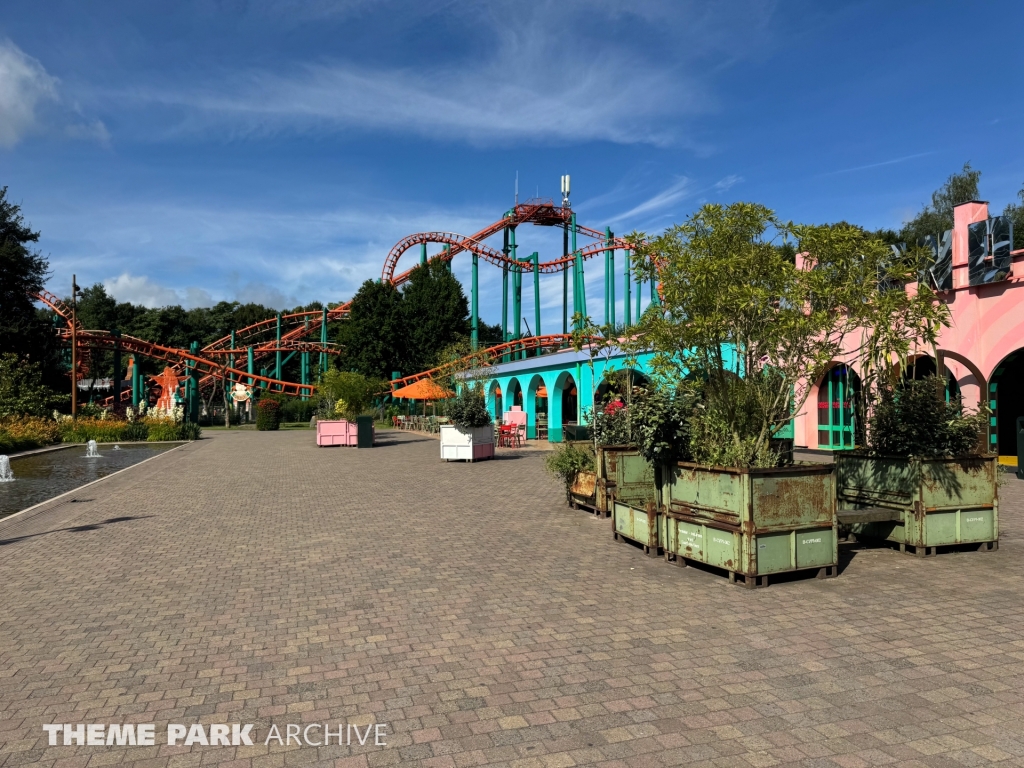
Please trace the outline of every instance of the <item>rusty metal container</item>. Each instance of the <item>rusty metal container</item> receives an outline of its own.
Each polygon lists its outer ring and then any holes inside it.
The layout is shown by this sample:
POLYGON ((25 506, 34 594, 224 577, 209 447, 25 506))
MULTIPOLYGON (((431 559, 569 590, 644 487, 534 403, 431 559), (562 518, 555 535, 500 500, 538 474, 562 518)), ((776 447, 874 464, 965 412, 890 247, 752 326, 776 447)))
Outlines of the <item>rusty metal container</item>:
POLYGON ((937 547, 967 544, 978 545, 979 549, 989 550, 998 548, 998 459, 995 455, 954 458, 924 458, 880 457, 842 452, 835 457, 839 521, 859 537, 897 543, 902 551, 911 551, 920 556, 935 554, 937 547))
POLYGON ((628 446, 597 446, 595 473, 581 472, 570 491, 570 505, 587 509, 599 515, 608 516, 612 514, 612 494, 621 502, 642 508, 649 502, 659 503, 659 498, 656 471, 639 453, 636 449, 628 446))
POLYGON ((628 539, 641 545, 645 553, 651 556, 661 555, 660 530, 661 515, 655 502, 649 501, 641 507, 620 502, 617 498, 612 497, 612 522, 613 538, 617 540, 628 539))
POLYGON ((819 578, 837 575, 838 544, 833 467, 822 464, 804 464, 779 468, 749 469, 709 467, 681 461, 669 471, 665 484, 666 505, 659 526, 661 544, 667 558, 684 566, 689 559, 728 571, 730 581, 743 583, 748 586, 767 586, 769 575, 800 570, 817 570, 819 578))

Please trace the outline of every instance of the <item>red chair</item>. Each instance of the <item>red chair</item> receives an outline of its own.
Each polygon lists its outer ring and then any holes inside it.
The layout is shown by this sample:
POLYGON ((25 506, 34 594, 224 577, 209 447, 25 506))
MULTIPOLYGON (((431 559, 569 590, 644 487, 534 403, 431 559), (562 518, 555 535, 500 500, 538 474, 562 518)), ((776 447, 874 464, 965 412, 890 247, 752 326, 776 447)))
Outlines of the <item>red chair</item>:
POLYGON ((499 429, 499 447, 512 447, 513 431, 513 426, 502 424, 499 429))

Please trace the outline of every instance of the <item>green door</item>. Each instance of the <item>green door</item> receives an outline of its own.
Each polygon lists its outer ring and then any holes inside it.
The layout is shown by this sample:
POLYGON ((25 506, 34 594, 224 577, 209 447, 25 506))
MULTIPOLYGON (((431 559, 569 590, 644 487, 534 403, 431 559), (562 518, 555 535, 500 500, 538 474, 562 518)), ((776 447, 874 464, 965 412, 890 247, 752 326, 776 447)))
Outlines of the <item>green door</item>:
POLYGON ((860 386, 859 376, 847 366, 841 365, 832 369, 826 376, 819 388, 818 399, 818 440, 819 448, 836 450, 851 449, 855 446, 855 405, 860 386))

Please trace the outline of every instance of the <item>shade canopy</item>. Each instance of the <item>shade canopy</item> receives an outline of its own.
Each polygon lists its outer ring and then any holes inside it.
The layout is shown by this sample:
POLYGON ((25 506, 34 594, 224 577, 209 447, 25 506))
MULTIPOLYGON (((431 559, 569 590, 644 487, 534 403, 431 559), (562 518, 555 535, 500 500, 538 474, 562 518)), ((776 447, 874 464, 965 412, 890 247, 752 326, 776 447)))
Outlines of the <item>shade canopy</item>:
POLYGON ((392 392, 392 397, 399 399, 424 400, 435 400, 453 397, 454 393, 442 387, 430 379, 422 379, 392 392))

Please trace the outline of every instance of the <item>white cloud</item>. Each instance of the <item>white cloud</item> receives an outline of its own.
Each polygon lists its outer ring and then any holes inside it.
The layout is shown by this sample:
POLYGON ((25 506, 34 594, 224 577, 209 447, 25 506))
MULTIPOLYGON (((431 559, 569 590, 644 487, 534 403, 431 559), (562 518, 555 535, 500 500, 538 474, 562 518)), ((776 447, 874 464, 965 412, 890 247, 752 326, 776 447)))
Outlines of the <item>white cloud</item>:
POLYGON ((102 121, 84 117, 77 106, 65 103, 59 91, 59 80, 49 74, 40 62, 27 54, 11 41, 0 39, 0 147, 11 148, 31 133, 57 133, 73 139, 95 140, 104 143, 109 140, 109 133, 102 121))
POLYGON ((39 61, 26 54, 9 40, 0 40, 0 146, 12 147, 37 127, 37 108, 41 102, 57 101, 57 80, 48 74, 39 61))
POLYGON ((177 291, 155 283, 145 276, 134 276, 127 273, 123 273, 117 277, 103 281, 104 287, 108 293, 119 301, 142 305, 148 307, 159 307, 181 303, 177 291))
POLYGON ((146 276, 138 276, 125 272, 115 278, 104 280, 103 284, 108 294, 122 302, 127 302, 152 308, 179 304, 187 308, 211 306, 215 303, 209 292, 202 288, 190 286, 180 291, 157 283, 146 276))

